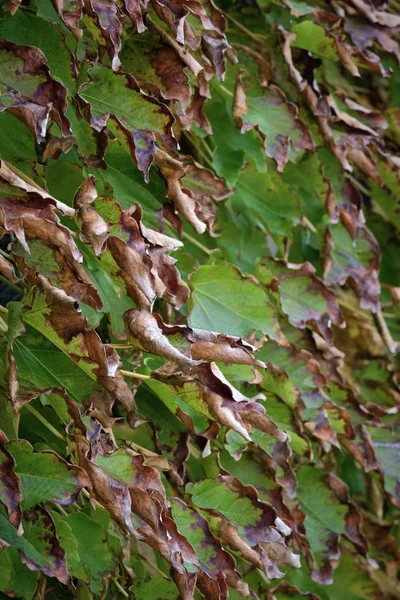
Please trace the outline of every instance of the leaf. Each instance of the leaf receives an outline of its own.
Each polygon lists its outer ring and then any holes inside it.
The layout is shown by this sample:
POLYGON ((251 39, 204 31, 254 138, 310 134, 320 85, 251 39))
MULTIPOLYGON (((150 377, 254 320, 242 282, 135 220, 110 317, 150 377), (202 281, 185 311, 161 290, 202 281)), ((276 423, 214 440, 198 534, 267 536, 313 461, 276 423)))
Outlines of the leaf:
POLYGON ((63 505, 73 503, 77 498, 82 488, 89 485, 86 475, 83 471, 65 461, 52 452, 34 453, 32 448, 28 442, 21 440, 8 442, 6 447, 16 462, 14 470, 19 477, 22 494, 22 503, 24 510, 31 508, 43 501, 52 501, 63 505))
POLYGON ((287 102, 284 94, 281 89, 276 86, 272 85, 265 89, 260 88, 247 90, 246 94, 239 78, 236 86, 233 113, 235 121, 242 132, 256 126, 264 138, 264 144, 266 155, 275 160, 279 172, 282 172, 288 160, 289 146, 289 140, 293 145, 294 149, 298 152, 304 149, 312 150, 314 146, 310 134, 303 123, 298 117, 298 109, 293 103, 287 102))
POLYGON ((79 314, 72 299, 67 296, 64 292, 52 287, 45 278, 39 275, 37 287, 32 289, 31 299, 26 299, 27 305, 31 308, 23 313, 23 319, 45 335, 56 346, 67 354, 72 354, 76 356, 75 361, 90 378, 96 380, 124 404, 129 411, 133 406, 133 397, 118 368, 119 362, 118 356, 113 348, 103 345, 95 331, 88 328, 84 317, 79 314))
POLYGON ((274 310, 270 304, 267 297, 251 278, 244 276, 230 264, 214 266, 201 266, 191 278, 190 283, 192 288, 190 322, 192 327, 217 331, 231 335, 238 335, 245 338, 255 331, 260 331, 276 339, 278 334, 274 310))
POLYGON ((146 180, 155 155, 155 144, 156 136, 168 143, 173 144, 171 128, 172 122, 172 116, 167 108, 151 97, 143 94, 133 76, 129 75, 119 75, 104 67, 96 66, 89 71, 91 82, 83 86, 80 91, 80 96, 85 100, 90 103, 92 112, 92 124, 97 123, 95 128, 99 130, 104 126, 110 115, 115 119, 126 135, 139 169, 144 172, 146 180), (114 101, 118 97, 118 106, 114 101))
POLYGON ((278 531, 274 529, 275 517, 275 512, 269 504, 259 501, 255 489, 250 486, 243 486, 236 478, 220 475, 214 480, 205 480, 201 482, 187 485, 186 490, 192 497, 193 502, 201 508, 215 510, 221 513, 233 525, 237 528, 240 536, 252 546, 264 541, 278 541, 280 537, 278 531))
POLYGON ((12 42, 4 41, 0 43, 0 63, 6 71, 0 89, 3 100, 0 111, 6 110, 15 115, 27 125, 39 142, 46 136, 46 129, 51 110, 57 111, 58 117, 61 121, 64 131, 68 132, 68 123, 64 117, 66 106, 66 90, 63 85, 50 78, 48 67, 45 66, 46 59, 44 55, 39 49, 32 46, 18 46, 12 42))
POLYGON ((113 567, 114 562, 107 543, 107 533, 101 525, 82 512, 76 513, 68 514, 66 521, 70 527, 74 537, 78 543, 79 560, 90 582, 90 588, 96 594, 100 594, 105 588, 105 578, 107 574, 113 567))
POLYGON ((315 276, 315 270, 310 263, 305 263, 289 270, 285 268, 283 264, 271 261, 267 263, 273 274, 279 279, 279 294, 282 310, 288 317, 290 323, 296 327, 303 329, 308 325, 315 328, 324 338, 331 339, 330 329, 332 323, 337 326, 344 326, 344 320, 334 294, 315 276))
POLYGON ((165 578, 159 575, 154 575, 148 580, 138 580, 134 587, 135 596, 140 600, 178 600, 179 595, 175 585, 172 581, 165 578))
POLYGON ((18 551, 14 548, 5 548, 0 553, 0 590, 7 595, 13 595, 24 598, 26 600, 31 600, 34 596, 37 584, 38 574, 29 570, 23 565, 18 551))
POLYGON ((7 112, 0 113, 0 130, 1 134, 0 141, 0 151, 3 159, 14 163, 18 162, 20 170, 29 175, 32 169, 32 163, 36 161, 36 154, 34 144, 34 137, 27 127, 22 123, 13 115, 7 112))
POLYGON ((55 577, 62 583, 67 584, 71 581, 67 570, 64 551, 61 547, 57 538, 54 523, 48 512, 42 508, 25 511, 23 522, 24 535, 18 535, 17 529, 10 524, 6 518, 2 509, 0 507, 0 538, 5 545, 15 548, 20 552, 23 563, 32 571, 40 571, 51 577, 55 577))
POLYGON ((234 210, 246 212, 254 225, 261 225, 272 237, 279 247, 281 243, 280 237, 289 234, 294 224, 298 223, 300 215, 296 198, 287 185, 271 173, 258 173, 252 166, 248 165, 242 171, 237 182, 236 189, 230 201, 234 210))
POLYGON ((51 515, 55 523, 58 537, 60 541, 61 547, 65 550, 66 554, 68 569, 72 576, 84 581, 87 581, 87 576, 81 563, 78 551, 78 542, 72 533, 72 529, 66 520, 56 512, 51 512, 51 515))
POLYGON ((22 515, 21 506, 22 495, 20 487, 20 480, 18 476, 15 472, 15 468, 16 464, 14 458, 3 444, 7 441, 2 431, 1 433, 2 443, 0 447, 0 479, 1 503, 7 512, 9 522, 18 529, 20 527, 22 515))
POLYGON ((379 298, 380 288, 377 271, 379 260, 379 252, 376 240, 370 231, 365 228, 360 228, 354 240, 353 240, 343 224, 339 223, 330 227, 325 236, 325 255, 324 278, 327 283, 338 283, 342 285, 349 279, 354 282, 360 299, 360 306, 375 311, 379 309, 379 298))
POLYGON ((252 353, 255 348, 239 339, 212 332, 175 325, 168 325, 163 322, 159 315, 149 313, 144 310, 133 309, 124 314, 127 330, 128 339, 132 345, 151 353, 188 366, 196 366, 200 360, 211 361, 220 361, 230 363, 255 365, 263 368, 265 364, 254 359, 252 353))
POLYGON ((125 42, 121 56, 124 71, 134 74, 141 88, 146 90, 150 93, 158 93, 166 100, 176 99, 185 107, 189 104, 191 95, 191 88, 189 84, 189 79, 185 71, 185 65, 173 48, 163 45, 161 39, 152 32, 148 31, 140 39, 132 37, 125 42), (148 51, 143 54, 143 43, 148 47, 148 51))
POLYGON ((336 559, 340 553, 338 542, 338 535, 342 534, 346 535, 355 542, 366 548, 365 542, 358 531, 359 515, 352 506, 345 506, 348 502, 346 487, 335 475, 332 479, 328 476, 325 480, 338 495, 332 492, 324 482, 324 478, 321 473, 311 467, 303 467, 297 471, 298 486, 296 491, 300 505, 307 516, 305 520, 306 535, 310 543, 310 547, 314 561, 313 579, 321 583, 332 582, 332 568, 330 561, 336 559))
POLYGON ((27 327, 26 334, 15 341, 13 350, 18 370, 19 394, 19 402, 23 404, 25 400, 37 396, 42 390, 60 386, 65 388, 72 397, 78 401, 88 398, 96 385, 94 381, 62 352, 56 348, 53 344, 31 327, 27 327), (50 365, 47 361, 50 353, 52 358, 50 365))
POLYGON ((41 50, 45 56, 49 66, 51 76, 61 82, 73 94, 76 88, 76 83, 74 75, 74 61, 67 47, 63 42, 63 37, 58 30, 45 20, 24 11, 18 11, 14 16, 9 15, 0 22, 0 37, 15 43, 20 44, 35 46, 41 50))
POLYGON ((222 548, 220 541, 214 536, 210 530, 206 519, 198 512, 193 509, 177 498, 173 498, 171 502, 172 506, 172 514, 179 530, 185 533, 188 540, 196 551, 202 568, 207 576, 200 576, 199 583, 200 589, 206 590, 210 593, 211 586, 208 581, 208 577, 215 581, 218 591, 217 593, 219 598, 227 598, 227 588, 225 572, 235 570, 235 562, 232 556, 222 548))

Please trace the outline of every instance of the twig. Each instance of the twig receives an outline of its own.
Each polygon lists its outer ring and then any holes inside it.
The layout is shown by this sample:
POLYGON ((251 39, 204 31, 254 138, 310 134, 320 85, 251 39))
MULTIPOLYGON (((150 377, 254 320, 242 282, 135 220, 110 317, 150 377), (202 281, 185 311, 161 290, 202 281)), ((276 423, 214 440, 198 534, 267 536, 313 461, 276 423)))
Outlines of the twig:
POLYGON ((0 275, 0 281, 4 282, 7 285, 11 288, 18 292, 18 293, 22 294, 24 293, 22 289, 22 288, 19 287, 6 278, 0 275))
POLYGON ((132 347, 131 345, 127 344, 113 344, 107 343, 107 346, 111 346, 112 348, 119 349, 127 349, 132 347))
POLYGON ((117 588, 125 598, 129 598, 129 595, 123 588, 116 578, 112 575, 111 574, 111 578, 113 582, 117 588))
POLYGON ((251 38, 258 42, 267 40, 268 38, 267 37, 260 34, 257 34, 251 31, 246 27, 243 25, 233 17, 224 11, 220 9, 219 9, 221 13, 225 16, 227 20, 231 21, 236 27, 251 38))
POLYGON ((221 84, 219 85, 219 89, 220 89, 226 93, 226 94, 232 98, 234 98, 234 94, 231 92, 221 84))
POLYGON ((0 250, 0 254, 6 258, 10 260, 13 260, 13 257, 8 253, 1 249, 0 250))
POLYGON ((125 376, 142 380, 150 380, 151 378, 151 376, 140 373, 128 371, 120 369, 120 372, 125 376))
POLYGON ((212 255, 214 251, 209 249, 195 238, 193 237, 189 234, 184 231, 182 233, 182 237, 186 238, 190 242, 195 245, 205 253, 210 256, 212 255))
POLYGON ((348 180, 352 182, 354 186, 367 196, 371 197, 371 192, 364 186, 354 177, 350 174, 346 173, 345 176, 348 180))
POLYGON ((50 423, 29 403, 27 403, 26 405, 25 403, 25 408, 32 414, 50 431, 60 440, 64 442, 66 441, 63 435, 50 423))
POLYGON ((150 568, 154 570, 154 572, 161 576, 165 579, 169 580, 169 577, 156 565, 149 559, 142 555, 141 553, 137 552, 137 556, 144 562, 148 564, 150 568))
POLYGON ((391 354, 395 355, 399 347, 399 343, 393 340, 381 310, 379 310, 374 316, 378 329, 385 344, 389 350, 391 354))

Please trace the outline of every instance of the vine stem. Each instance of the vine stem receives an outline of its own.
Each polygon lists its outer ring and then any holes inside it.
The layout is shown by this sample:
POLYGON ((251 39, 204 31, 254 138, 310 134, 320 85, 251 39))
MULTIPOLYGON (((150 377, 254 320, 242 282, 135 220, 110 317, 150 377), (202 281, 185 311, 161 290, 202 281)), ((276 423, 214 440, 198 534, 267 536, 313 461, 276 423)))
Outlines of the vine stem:
POLYGON ((21 288, 14 284, 9 280, 6 277, 0 276, 0 281, 4 282, 7 286, 13 289, 18 292, 18 293, 23 294, 23 290, 21 288))
POLYGON ((213 254, 213 250, 211 250, 204 245, 195 238, 193 237, 189 234, 184 231, 182 233, 182 237, 186 238, 190 242, 195 245, 205 253, 210 256, 213 254))
POLYGON ((124 589, 118 581, 115 576, 111 575, 111 578, 113 582, 117 588, 125 598, 129 598, 129 594, 124 589))
POLYGON ((120 372, 125 376, 138 379, 144 380, 148 380, 152 379, 150 375, 146 375, 141 373, 133 372, 120 369, 120 372))
POLYGON ((252 32, 233 17, 224 11, 220 9, 219 9, 222 14, 226 17, 226 19, 230 21, 244 33, 254 40, 258 42, 267 40, 268 38, 267 37, 260 34, 256 34, 252 32))
POLYGON ((31 404, 27 403, 24 407, 32 414, 50 431, 60 440, 64 442, 66 441, 63 435, 36 410, 31 404))
POLYGON ((13 257, 8 253, 1 249, 0 250, 0 254, 4 257, 10 260, 13 260, 13 257))

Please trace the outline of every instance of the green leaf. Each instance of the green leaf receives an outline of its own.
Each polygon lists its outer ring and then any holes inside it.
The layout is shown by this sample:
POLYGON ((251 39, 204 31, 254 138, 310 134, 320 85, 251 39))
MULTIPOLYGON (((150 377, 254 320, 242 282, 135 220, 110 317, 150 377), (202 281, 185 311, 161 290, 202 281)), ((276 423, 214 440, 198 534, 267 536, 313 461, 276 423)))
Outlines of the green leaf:
POLYGON ((67 565, 72 577, 75 577, 83 581, 88 582, 89 580, 80 560, 78 549, 78 541, 73 535, 71 526, 68 523, 58 512, 52 512, 51 514, 56 526, 57 534, 59 540, 62 547, 66 553, 67 565))
POLYGON ((236 527, 240 536, 251 546, 268 539, 270 527, 274 525, 274 512, 271 506, 259 501, 254 488, 242 486, 236 478, 219 475, 217 479, 187 484, 186 492, 190 494, 195 505, 204 509, 215 510, 222 514, 230 523, 236 527))
POLYGON ((179 600, 180 596, 176 587, 173 582, 159 575, 155 575, 150 578, 145 580, 138 580, 135 584, 133 588, 134 593, 137 600, 179 600))
POLYGON ((18 551, 14 548, 5 548, 0 551, 0 591, 17 598, 24 598, 24 600, 32 600, 35 592, 39 575, 29 570, 22 562, 18 551))
POLYGON ((171 130, 172 116, 166 106, 159 103, 151 97, 142 94, 134 78, 128 75, 117 74, 107 67, 95 66, 88 71, 92 82, 81 87, 80 96, 91 105, 93 118, 110 114, 114 115, 123 128, 131 138, 135 148, 135 154, 138 166, 144 172, 146 177, 155 152, 155 134, 166 141, 172 141, 171 130))
POLYGON ((40 48, 45 55, 47 59, 51 75, 60 81, 68 88, 71 93, 75 92, 76 84, 73 74, 73 68, 72 55, 69 53, 68 48, 64 42, 64 36, 47 21, 36 16, 29 12, 19 11, 14 15, 5 15, 0 22, 0 38, 9 40, 17 44, 31 45, 40 48))
POLYGON ((80 562, 90 581, 90 587, 94 594, 101 594, 105 587, 105 577, 113 568, 114 562, 107 543, 107 533, 101 525, 93 521, 90 517, 83 513, 70 513, 66 519, 67 524, 71 527, 73 535, 76 539, 78 543, 78 550, 80 562))
POLYGON ((193 291, 190 302, 190 323, 192 327, 210 330, 232 335, 237 335, 244 338, 248 336, 254 331, 260 331, 275 339, 277 335, 277 327, 275 319, 275 312, 263 291, 250 279, 245 277, 236 269, 231 264, 211 266, 201 266, 191 278, 190 284, 193 291))
POLYGON ((281 244, 280 236, 289 235, 294 224, 299 223, 300 213, 295 195, 277 174, 272 169, 266 173, 258 173, 252 166, 247 166, 242 171, 237 182, 235 192, 230 200, 232 208, 236 211, 245 211, 255 224, 260 225, 271 234, 277 244, 281 244))
POLYGON ((71 397, 79 402, 85 398, 89 398, 93 390, 97 387, 94 381, 63 353, 50 342, 31 327, 27 327, 26 333, 14 342, 14 353, 18 368, 18 379, 20 387, 20 395, 27 395, 54 387, 64 387, 71 397), (52 362, 48 361, 50 355, 52 362))
POLYGON ((313 144, 311 136, 303 122, 298 117, 298 110, 295 104, 287 102, 284 93, 278 87, 271 85, 267 88, 254 88, 246 90, 247 102, 247 112, 241 115, 242 130, 246 130, 254 126, 263 134, 265 151, 268 157, 273 158, 276 162, 278 171, 282 172, 288 160, 290 141, 297 152, 306 149, 313 150, 313 144))
POLYGON ((64 584, 68 584, 70 580, 65 559, 65 554, 57 538, 54 523, 48 512, 44 509, 38 508, 34 511, 33 510, 25 511, 22 523, 24 532, 23 535, 19 535, 19 531, 9 523, 3 510, 0 505, 0 539, 10 546, 17 549, 21 554, 25 563, 31 571, 40 571, 51 577, 55 577, 64 584))
POLYGON ((35 453, 32 447, 26 440, 10 441, 6 446, 16 462, 15 471, 20 478, 22 495, 22 504, 24 509, 31 508, 43 501, 52 501, 61 504, 70 504, 76 500, 81 489, 88 484, 86 477, 83 471, 73 465, 69 464, 52 452, 43 452, 35 453))
POLYGON ((300 23, 295 23, 292 27, 292 31, 296 34, 296 38, 293 44, 294 47, 302 48, 309 51, 317 57, 327 59, 336 62, 340 62, 340 56, 336 46, 334 36, 329 34, 325 28, 311 21, 307 20, 300 23))

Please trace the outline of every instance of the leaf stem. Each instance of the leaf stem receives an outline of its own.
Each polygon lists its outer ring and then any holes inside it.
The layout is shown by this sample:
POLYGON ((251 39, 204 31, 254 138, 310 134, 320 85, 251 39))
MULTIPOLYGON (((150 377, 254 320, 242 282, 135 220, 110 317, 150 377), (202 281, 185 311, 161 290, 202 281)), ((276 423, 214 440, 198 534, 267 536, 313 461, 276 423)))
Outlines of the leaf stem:
POLYGON ((120 371, 124 376, 138 379, 143 380, 150 380, 151 378, 151 376, 140 373, 128 371, 120 369, 120 371))
POLYGON ((220 9, 219 9, 222 14, 226 17, 226 19, 230 21, 240 30, 254 40, 258 42, 263 41, 268 39, 267 37, 260 34, 256 34, 252 32, 246 27, 238 21, 233 17, 224 11, 220 9))
POLYGON ((0 306, 0 313, 8 314, 8 309, 5 307, 1 305, 0 306))
POLYGON ((13 257, 8 253, 1 249, 0 250, 0 254, 4 257, 10 260, 13 260, 13 257))
POLYGON ((225 87, 221 84, 220 83, 219 87, 222 91, 232 98, 234 97, 234 94, 231 92, 225 87))
POLYGON ((354 186, 358 189, 364 194, 370 197, 371 196, 371 192, 364 186, 354 177, 350 174, 346 173, 345 176, 348 179, 352 182, 354 186))
POLYGON ((137 552, 138 557, 144 562, 148 564, 150 568, 154 570, 154 572, 161 576, 165 579, 169 580, 169 577, 156 565, 149 559, 142 555, 141 553, 137 552))
POLYGON ((131 345, 127 344, 113 344, 107 343, 107 346, 111 346, 112 348, 119 349, 127 349, 132 347, 131 345))
POLYGON ((117 588, 125 598, 129 598, 129 595, 124 589, 118 581, 115 576, 111 575, 111 578, 113 582, 117 588))
POLYGON ((213 250, 211 250, 204 245, 195 238, 193 237, 189 234, 184 231, 182 233, 182 237, 186 238, 190 242, 195 245, 205 253, 210 256, 213 254, 213 250))
POLYGON ((26 409, 32 414, 50 431, 60 440, 64 442, 66 441, 63 435, 50 423, 29 403, 28 402, 25 406, 26 409))
POLYGON ((0 275, 0 281, 4 282, 7 285, 11 288, 18 292, 18 293, 23 294, 23 290, 21 288, 14 284, 9 280, 7 278, 0 275))

